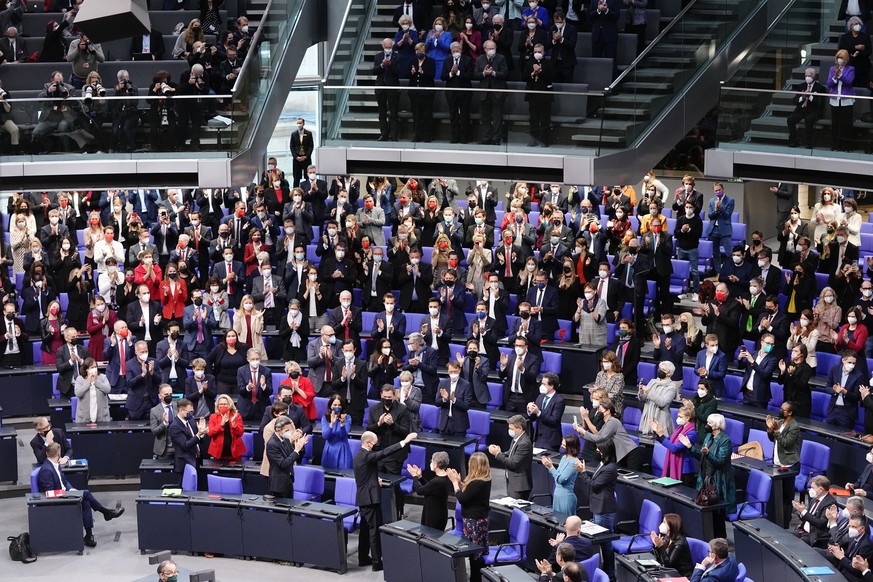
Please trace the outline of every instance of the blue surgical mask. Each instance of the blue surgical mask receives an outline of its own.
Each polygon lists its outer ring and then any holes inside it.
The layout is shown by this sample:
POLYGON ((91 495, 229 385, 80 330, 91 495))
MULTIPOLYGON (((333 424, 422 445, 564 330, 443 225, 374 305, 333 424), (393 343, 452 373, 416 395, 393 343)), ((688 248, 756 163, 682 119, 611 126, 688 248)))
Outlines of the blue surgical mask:
POLYGON ((332 412, 336 414, 341 414, 342 412, 342 407, 332 407, 332 412))
POLYGON ((192 412, 188 412, 185 417, 188 421, 193 420, 194 416, 193 410, 192 412))
POLYGON ((508 429, 508 433, 509 435, 512 439, 516 438, 516 431, 512 429, 508 429))

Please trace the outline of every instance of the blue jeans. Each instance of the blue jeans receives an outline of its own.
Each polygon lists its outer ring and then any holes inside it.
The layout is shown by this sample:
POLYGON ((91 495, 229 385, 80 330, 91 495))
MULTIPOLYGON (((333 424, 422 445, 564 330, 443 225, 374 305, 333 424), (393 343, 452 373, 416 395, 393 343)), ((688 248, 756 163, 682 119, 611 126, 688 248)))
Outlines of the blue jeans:
MULTIPOLYGON (((615 555, 611 542, 601 546, 602 552, 602 569, 609 577, 610 581, 615 581, 615 555)), ((596 514, 593 514, 593 522, 598 525, 607 529, 614 532, 614 526, 616 514, 612 513, 596 514)))
POLYGON ((690 250, 677 249, 677 260, 686 260, 690 262, 690 280, 691 278, 690 288, 692 292, 697 293, 699 289, 700 277, 700 273, 698 268, 699 264, 699 248, 695 248, 690 250))
POLYGON ((717 274, 720 272, 722 261, 721 254, 723 253, 729 260, 732 255, 732 250, 733 248, 731 236, 722 236, 717 234, 713 234, 709 238, 713 243, 713 267, 717 274))

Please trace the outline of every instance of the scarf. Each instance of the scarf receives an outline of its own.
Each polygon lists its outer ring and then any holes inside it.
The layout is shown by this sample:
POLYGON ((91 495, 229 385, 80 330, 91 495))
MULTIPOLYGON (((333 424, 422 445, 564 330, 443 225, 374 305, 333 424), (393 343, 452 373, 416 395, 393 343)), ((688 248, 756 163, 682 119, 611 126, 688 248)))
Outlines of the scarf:
MULTIPOLYGON (((684 454, 678 454, 674 453, 668 449, 665 460, 662 472, 662 476, 667 476, 676 479, 681 479, 684 459, 684 454)), ((680 435, 685 435, 696 427, 691 421, 682 426, 678 426, 671 435, 669 439, 669 443, 678 443, 680 435)))
POLYGON ((296 348, 299 348, 301 339, 297 331, 293 326, 299 326, 302 320, 302 313, 299 309, 296 316, 292 316, 290 309, 287 316, 289 327, 293 329, 290 339, 291 345, 296 348))

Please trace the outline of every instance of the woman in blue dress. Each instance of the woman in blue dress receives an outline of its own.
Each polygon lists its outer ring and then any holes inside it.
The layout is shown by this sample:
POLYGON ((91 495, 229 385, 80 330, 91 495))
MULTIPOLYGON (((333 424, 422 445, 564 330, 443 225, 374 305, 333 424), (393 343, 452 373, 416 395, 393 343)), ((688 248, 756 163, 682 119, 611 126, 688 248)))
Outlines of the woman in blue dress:
POLYGON ((565 451, 565 455, 561 460, 557 468, 549 457, 542 456, 542 463, 555 480, 555 487, 553 495, 553 512, 569 515, 577 515, 577 498, 574 492, 575 482, 578 474, 574 464, 580 452, 580 444, 578 436, 574 434, 564 435, 562 446, 565 451))
POLYGON ((351 425, 351 417, 346 411, 346 402, 340 394, 334 394, 329 397, 328 405, 322 420, 322 436, 325 442, 322 457, 322 466, 333 468, 352 468, 353 458, 349 442, 349 436, 351 425))

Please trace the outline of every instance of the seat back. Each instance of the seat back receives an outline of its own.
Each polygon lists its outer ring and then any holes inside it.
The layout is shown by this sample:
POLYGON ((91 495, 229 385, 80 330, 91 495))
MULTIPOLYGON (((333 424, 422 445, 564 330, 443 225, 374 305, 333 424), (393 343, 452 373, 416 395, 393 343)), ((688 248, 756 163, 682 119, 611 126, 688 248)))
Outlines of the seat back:
POLYGON ((795 480, 795 487, 797 491, 806 491, 810 479, 814 476, 827 473, 829 462, 830 449, 825 445, 811 441, 805 440, 802 444, 801 449, 799 473, 795 480))
POLYGON ((249 460, 253 457, 254 448, 253 437, 254 437, 253 433, 249 432, 244 432, 242 436, 242 440, 246 447, 246 450, 242 457, 244 461, 245 460, 249 460))
POLYGON ((746 582, 746 576, 747 572, 746 568, 742 562, 737 563, 738 569, 738 573, 735 582, 746 582))
POLYGON ((589 580, 593 580, 595 575, 595 571, 597 571, 600 565, 600 553, 594 553, 591 557, 586 560, 583 560, 581 563, 587 574, 589 580))
POLYGON ((460 537, 463 536, 463 525, 462 508, 459 502, 456 501, 454 516, 455 523, 454 528, 451 533, 460 537))
POLYGON ((595 570, 594 576, 591 578, 591 582, 609 582, 609 578, 607 574, 599 568, 595 570))
POLYGON ((659 532, 659 526, 663 519, 662 512, 660 508, 655 503, 648 499, 644 499, 641 507, 639 527, 639 533, 648 536, 652 531, 659 532))
POLYGON ((181 484, 182 491, 198 491, 198 485, 197 472, 195 467, 187 463, 184 468, 181 484))
POLYGON ((73 421, 75 421, 78 405, 78 397, 74 396, 72 397, 71 398, 71 416, 73 421))
POLYGON ((326 397, 322 397, 316 396, 314 399, 316 410, 317 418, 319 419, 323 417, 326 411, 329 399, 326 397))
POLYGON ((700 563, 708 556, 709 550, 709 544, 706 542, 695 538, 687 537, 687 540, 690 548, 692 559, 694 563, 700 563))
POLYGON ((519 509, 515 508, 512 513, 508 531, 510 542, 522 544, 525 548, 520 555, 524 555, 529 538, 530 524, 528 515, 519 509))
POLYGON ((308 501, 320 501, 324 492, 324 471, 320 467, 304 466, 297 466, 294 470, 293 499, 308 501))
POLYGON ((227 494, 242 494, 242 479, 238 478, 225 477, 209 474, 207 478, 208 493, 227 494))
POLYGON ((724 378, 725 391, 724 398, 726 401, 733 402, 740 402, 742 398, 741 390, 742 386, 742 377, 728 374, 724 378))
POLYGON ((349 445, 353 459, 357 452, 361 447, 361 441, 357 439, 349 439, 349 445))
POLYGON ((736 451, 739 445, 745 442, 744 437, 745 427, 744 423, 738 420, 726 418, 725 421, 725 432, 729 437, 733 446, 733 450, 736 451))
POLYGON ((760 516, 763 517, 766 511, 766 506, 771 494, 772 485, 772 481, 771 477, 756 469, 751 469, 746 488, 746 502, 750 504, 754 503, 751 509, 760 510, 760 516))
POLYGON ((660 476, 662 475, 667 452, 667 448, 659 442, 655 441, 652 459, 652 474, 656 476, 660 476))
POLYGON ((747 443, 748 442, 757 442, 761 445, 763 452, 765 461, 769 461, 773 459, 774 444, 768 437, 766 431, 758 429, 750 429, 747 443))
POLYGON ((654 363, 646 362, 639 362, 637 369, 638 378, 641 379, 645 384, 649 380, 655 378, 657 373, 657 367, 654 363))
POLYGON ((472 443, 465 448, 467 455, 477 451, 485 451, 487 448, 487 438, 490 432, 490 415, 487 411, 470 409, 468 415, 470 426, 466 434, 467 436, 480 439, 480 443, 472 443))
POLYGON ((35 494, 39 493, 38 482, 38 475, 40 468, 36 468, 31 472, 30 477, 31 493, 35 494))
POLYGON ((439 408, 434 405, 428 404, 421 404, 419 411, 422 422, 422 427, 425 432, 437 432, 439 424, 439 408))
MULTIPOLYGON (((811 420, 824 421, 827 417, 827 412, 831 397, 828 393, 813 391, 811 394, 811 420)), ((820 362, 817 369, 821 368, 820 362)))
POLYGON ((424 470, 426 469, 426 455, 425 447, 418 445, 410 445, 410 451, 401 468, 401 474, 408 479, 400 484, 402 489, 408 493, 412 493, 412 477, 407 469, 407 465, 414 465, 424 470))
POLYGON ((496 382, 488 382, 487 384, 490 396, 490 399, 486 406, 487 410, 494 410, 500 407, 503 402, 503 384, 496 382))
POLYGON ((335 481, 334 498, 334 503, 339 506, 345 507, 356 508, 356 484, 354 478, 348 477, 337 477, 335 481))
POLYGON ((841 355, 822 352, 816 352, 816 376, 826 378, 833 367, 841 363, 841 355))
POLYGON ((639 408, 628 406, 624 408, 622 415, 622 423, 627 430, 632 430, 634 431, 639 430, 640 420, 641 420, 642 410, 639 408))

